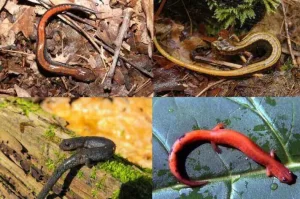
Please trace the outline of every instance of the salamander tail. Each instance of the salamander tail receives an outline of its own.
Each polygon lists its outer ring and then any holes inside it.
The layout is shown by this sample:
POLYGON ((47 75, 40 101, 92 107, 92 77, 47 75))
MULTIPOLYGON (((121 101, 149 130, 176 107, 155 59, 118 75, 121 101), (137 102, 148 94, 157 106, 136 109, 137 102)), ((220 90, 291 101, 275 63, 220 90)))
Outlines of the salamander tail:
POLYGON ((178 180, 182 183, 187 185, 191 187, 198 187, 203 186, 209 183, 209 181, 192 181, 184 179, 182 179, 178 180))

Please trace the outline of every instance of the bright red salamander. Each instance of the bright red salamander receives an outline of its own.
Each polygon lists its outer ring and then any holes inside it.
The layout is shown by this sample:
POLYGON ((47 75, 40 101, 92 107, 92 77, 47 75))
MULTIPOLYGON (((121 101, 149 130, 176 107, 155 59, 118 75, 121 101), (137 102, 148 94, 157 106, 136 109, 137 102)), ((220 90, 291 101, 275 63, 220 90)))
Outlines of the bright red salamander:
POLYGON ((256 144, 246 136, 236 131, 228 129, 224 129, 224 124, 219 124, 211 130, 197 130, 184 134, 183 136, 176 140, 170 152, 169 159, 169 166, 172 173, 179 181, 191 187, 200 186, 208 183, 208 181, 192 181, 182 175, 178 168, 178 162, 180 161, 177 156, 178 152, 188 145, 197 141, 206 141, 211 142, 212 146, 216 152, 220 152, 220 150, 217 146, 217 144, 222 144, 231 146, 238 149, 256 162, 266 167, 267 176, 274 176, 278 178, 282 183, 292 184, 295 180, 294 175, 291 171, 278 161, 274 158, 275 154, 273 150, 269 154, 264 151, 256 144))

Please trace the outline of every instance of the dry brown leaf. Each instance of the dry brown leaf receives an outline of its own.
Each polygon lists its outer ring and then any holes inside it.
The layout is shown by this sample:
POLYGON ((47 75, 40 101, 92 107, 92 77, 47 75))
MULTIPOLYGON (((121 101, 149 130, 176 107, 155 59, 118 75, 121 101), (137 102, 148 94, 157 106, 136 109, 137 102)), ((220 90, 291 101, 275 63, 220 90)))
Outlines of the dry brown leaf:
POLYGON ((122 22, 123 10, 120 8, 113 9, 108 6, 104 6, 101 11, 101 13, 97 15, 100 19, 106 19, 113 18, 116 19, 114 20, 119 19, 120 23, 122 22))
POLYGON ((63 4, 67 4, 74 3, 74 0, 71 1, 67 0, 50 0, 52 4, 53 2, 54 5, 63 4))
POLYGON ((154 20, 153 13, 154 8, 153 5, 153 1, 151 0, 142 0, 142 7, 146 15, 147 23, 147 27, 151 35, 152 40, 154 37, 154 28, 153 30, 154 25, 153 18, 154 20))
POLYGON ((40 72, 37 65, 37 62, 33 61, 32 61, 28 64, 30 64, 30 68, 33 70, 34 74, 38 75, 39 73, 40 75, 40 72))
POLYGON ((97 63, 94 56, 90 56, 88 60, 88 62, 91 68, 96 68, 97 67, 97 63))
POLYGON ((35 5, 35 13, 39 15, 43 15, 46 11, 47 9, 41 6, 37 5, 36 7, 35 5))
POLYGON ((8 0, 0 0, 0 12, 5 5, 7 1, 8 0))
POLYGON ((22 16, 19 17, 13 28, 16 34, 21 31, 24 35, 27 39, 28 38, 33 34, 34 28, 34 24, 36 16, 34 10, 35 10, 34 7, 30 7, 25 9, 24 10, 22 16))
MULTIPOLYGON (((4 47, 13 45, 15 41, 15 35, 13 31, 11 30, 7 30, 7 36, 4 36, 5 35, 3 34, 1 34, 2 31, 5 31, 5 27, 4 29, 2 25, 6 23, 5 22, 1 24, 0 23, 0 35, 2 35, 3 35, 3 36, 2 36, 0 42, 1 40, 1 44, 0 46, 1 48, 4 47)), ((6 20, 7 19, 3 20, 6 21, 6 20)))
POLYGON ((139 0, 130 0, 129 5, 128 3, 128 7, 132 7, 132 8, 136 6, 136 5, 139 0))
POLYGON ((9 20, 8 18, 7 18, 3 20, 1 24, 0 22, 0 35, 7 36, 12 33, 10 32, 9 32, 11 28, 12 24, 9 20))
POLYGON ((31 97, 31 96, 27 91, 15 84, 14 87, 14 88, 16 92, 18 97, 31 97))
POLYGON ((16 2, 12 1, 8 1, 5 6, 5 8, 10 14, 14 15, 18 13, 21 9, 23 7, 27 7, 25 6, 17 5, 16 2))
MULTIPOLYGON (((28 38, 33 34, 34 28, 34 23, 36 16, 35 17, 34 7, 24 6, 18 7, 20 6, 15 6, 16 8, 20 8, 20 10, 17 15, 14 23, 10 23, 6 18, 0 25, 0 35, 8 36, 8 34, 10 31, 11 30, 16 34, 20 32, 22 32, 26 38, 28 38)), ((14 9, 11 9, 11 12, 14 12, 14 9)), ((10 6, 10 8, 13 8, 13 6, 10 6)))
POLYGON ((56 57, 52 59, 53 61, 63 63, 67 63, 71 55, 72 54, 63 55, 65 54, 58 54, 60 55, 56 55, 56 57))

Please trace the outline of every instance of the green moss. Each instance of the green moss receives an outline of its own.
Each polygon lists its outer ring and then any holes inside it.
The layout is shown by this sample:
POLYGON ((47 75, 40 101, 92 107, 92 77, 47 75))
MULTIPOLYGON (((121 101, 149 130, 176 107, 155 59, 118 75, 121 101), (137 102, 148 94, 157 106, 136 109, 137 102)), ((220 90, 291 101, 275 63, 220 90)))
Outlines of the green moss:
POLYGON ((96 198, 98 193, 98 191, 94 189, 92 189, 91 194, 93 198, 96 198))
POLYGON ((67 193, 69 194, 74 197, 75 197, 75 193, 71 190, 67 193))
MULTIPOLYGON (((97 169, 98 168, 102 169, 112 174, 112 176, 118 179, 123 183, 125 183, 131 180, 134 180, 144 175, 143 172, 139 171, 136 169, 134 169, 132 163, 129 162, 121 157, 117 155, 115 155, 113 160, 102 163, 97 165, 97 169)), ((150 172, 151 170, 142 169, 143 171, 147 173, 149 172, 149 176, 153 174, 150 172)))
POLYGON ((280 68, 281 71, 287 71, 293 68, 294 66, 292 62, 292 59, 290 58, 288 58, 286 62, 285 60, 285 62, 280 68))
POLYGON ((115 190, 112 195, 112 199, 118 199, 120 194, 120 190, 115 190))
POLYGON ((61 141, 61 139, 57 137, 55 131, 56 133, 57 127, 54 125, 49 125, 48 129, 45 131, 44 136, 49 140, 56 143, 60 143, 61 141))
POLYGON ((58 152, 54 152, 54 153, 56 156, 55 160, 53 160, 49 158, 46 160, 46 164, 45 164, 48 169, 48 170, 52 171, 66 159, 66 154, 65 154, 58 152))
POLYGON ((101 190, 104 186, 104 183, 106 179, 105 175, 104 177, 97 182, 96 181, 95 187, 96 185, 97 190, 101 190))
POLYGON ((49 158, 49 159, 46 160, 46 164, 45 164, 48 169, 48 170, 53 171, 56 167, 56 165, 55 165, 53 160, 49 158))
POLYGON ((82 179, 84 176, 84 174, 82 170, 79 170, 77 174, 78 179, 82 179))
POLYGON ((102 163, 97 165, 97 167, 104 170, 109 173, 115 178, 116 178, 122 182, 122 185, 120 190, 114 192, 113 198, 130 198, 135 199, 151 198, 152 188, 152 169, 141 169, 143 168, 138 169, 131 163, 119 156, 115 155, 113 160, 102 163))
POLYGON ((48 139, 52 140, 55 136, 56 135, 55 132, 56 128, 54 127, 56 126, 50 125, 47 130, 46 129, 45 135, 48 139))
POLYGON ((13 102, 20 108, 22 109, 23 113, 27 116, 28 116, 30 112, 35 112, 39 110, 40 110, 40 106, 39 105, 32 102, 28 100, 21 98, 14 98, 13 102))
POLYGON ((97 173, 96 174, 97 169, 98 168, 94 167, 93 166, 92 171, 90 175, 90 178, 94 180, 96 179, 97 173))
POLYGON ((4 100, 4 102, 3 100, 0 104, 0 108, 5 108, 10 104, 8 102, 4 100))

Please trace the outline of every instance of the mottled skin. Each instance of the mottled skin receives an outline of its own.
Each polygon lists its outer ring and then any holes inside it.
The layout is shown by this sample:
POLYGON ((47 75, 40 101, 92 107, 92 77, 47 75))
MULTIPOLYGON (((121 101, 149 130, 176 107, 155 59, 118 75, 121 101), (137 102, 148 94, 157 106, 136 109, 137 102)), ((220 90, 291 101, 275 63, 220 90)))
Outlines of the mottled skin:
POLYGON ((220 152, 220 150, 217 146, 217 144, 222 144, 226 145, 231 146, 238 149, 256 162, 266 167, 267 176, 274 176, 278 178, 282 183, 292 184, 295 180, 293 173, 281 163, 277 161, 274 157, 275 155, 273 149, 270 154, 269 154, 262 150, 262 149, 246 136, 236 131, 228 129, 224 129, 224 125, 219 123, 216 127, 211 130, 198 130, 187 133, 177 139, 172 148, 169 157, 169 166, 172 173, 179 181, 187 185, 192 186, 200 186, 209 182, 207 181, 191 181, 183 176, 181 172, 177 167, 179 160, 176 154, 180 151, 186 146, 197 141, 204 141, 211 142, 213 147, 216 152, 220 152))
POLYGON ((53 174, 43 188, 37 197, 37 199, 44 199, 58 180, 67 170, 71 169, 80 165, 86 165, 90 167, 92 166, 92 163, 96 163, 101 161, 105 161, 111 158, 115 151, 116 146, 114 142, 106 138, 102 137, 80 137, 76 138, 67 139, 63 140, 60 146, 61 150, 70 151, 78 149, 78 152, 73 155, 65 160, 62 164, 57 167, 53 174))

